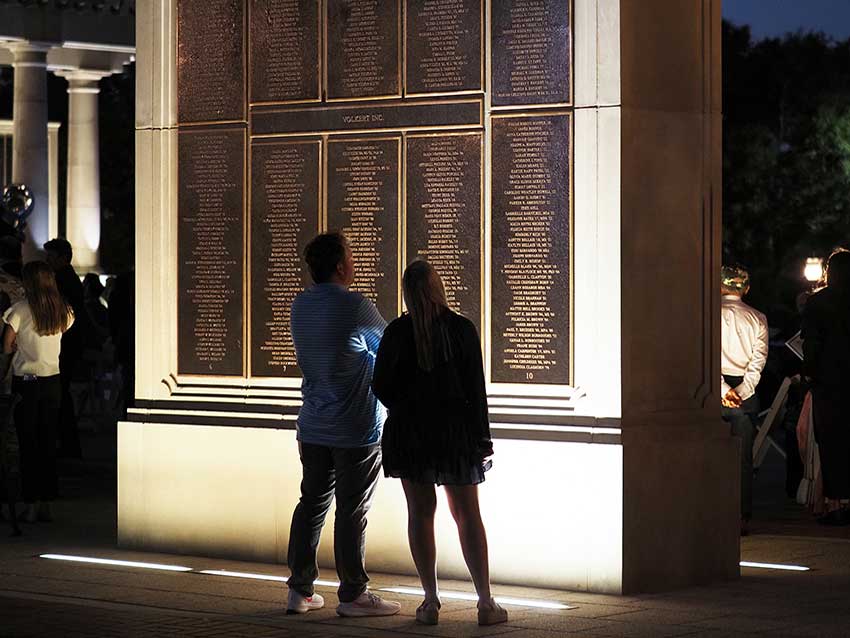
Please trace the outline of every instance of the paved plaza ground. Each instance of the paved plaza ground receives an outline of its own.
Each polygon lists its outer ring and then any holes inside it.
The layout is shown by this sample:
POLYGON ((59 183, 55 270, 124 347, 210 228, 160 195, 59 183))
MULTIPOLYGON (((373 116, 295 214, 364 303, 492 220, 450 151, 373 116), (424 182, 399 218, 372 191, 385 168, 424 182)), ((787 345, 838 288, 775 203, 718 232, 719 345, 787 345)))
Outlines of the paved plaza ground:
MULTIPOLYGON (((742 540, 742 560, 808 566, 808 573, 744 568, 741 580, 655 595, 621 597, 496 585, 496 596, 565 603, 573 609, 556 611, 509 604, 510 623, 490 628, 477 627, 473 602, 445 599, 438 627, 423 627, 413 620, 418 597, 391 593, 384 594, 402 603, 402 614, 390 618, 344 619, 335 615, 336 596, 333 586, 318 586, 327 601, 327 608, 301 616, 285 616, 285 586, 278 582, 199 574, 199 570, 224 570, 284 576, 285 566, 172 555, 120 551, 115 548, 115 503, 114 474, 107 448, 104 461, 65 465, 62 483, 63 499, 57 503, 54 524, 25 525, 23 538, 8 538, 8 526, 0 529, 0 637, 45 636, 79 637, 110 636, 277 636, 281 637, 368 636, 500 636, 520 638, 547 638, 567 635, 628 637, 725 636, 850 637, 850 529, 823 529, 804 511, 784 497, 780 462, 770 459, 757 479, 756 519, 752 535, 742 540), (77 564, 37 558, 46 552, 162 563, 193 568, 191 572, 166 572, 115 566, 77 564)), ((417 585, 416 580, 405 576, 372 573, 374 589, 417 585)), ((443 591, 473 591, 470 582, 442 581, 443 591)), ((336 578, 325 570, 324 578, 336 578)))

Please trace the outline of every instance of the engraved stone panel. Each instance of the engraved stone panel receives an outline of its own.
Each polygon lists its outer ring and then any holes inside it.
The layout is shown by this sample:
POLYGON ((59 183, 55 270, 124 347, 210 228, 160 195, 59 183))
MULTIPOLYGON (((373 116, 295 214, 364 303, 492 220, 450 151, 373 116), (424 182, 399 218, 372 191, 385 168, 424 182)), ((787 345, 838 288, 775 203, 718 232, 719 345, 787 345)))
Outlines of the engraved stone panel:
POLYGON ((440 93, 477 90, 482 89, 482 2, 474 0, 408 0, 406 15, 407 52, 405 85, 407 94, 440 93))
POLYGON ((571 103, 572 70, 570 0, 500 0, 492 4, 492 105, 505 105, 571 103))
POLYGON ((400 9, 399 0, 327 0, 327 99, 390 96, 400 96, 400 40, 399 27, 400 9))
POLYGON ((251 72, 251 102, 317 101, 321 99, 320 87, 319 32, 320 0, 252 0, 250 18, 251 72))
POLYGON ((406 254, 407 263, 419 258, 427 260, 439 273, 444 283, 449 306, 473 321, 480 334, 481 322, 481 174, 482 135, 478 133, 408 136, 406 140, 407 161, 406 254))
POLYGON ((244 55, 245 51, 244 36, 244 3, 240 0, 177 0, 177 28, 178 119, 180 123, 195 122, 213 122, 225 120, 245 120, 246 114, 244 55))
POLYGON ((179 181, 178 226, 178 373, 189 374, 241 376, 243 371, 244 165, 245 129, 207 129, 181 130, 178 137, 179 181))
POLYGON ((378 139, 329 140, 327 147, 327 226, 329 230, 342 230, 350 240, 355 263, 355 280, 352 289, 361 293, 374 302, 381 313, 388 320, 397 316, 399 309, 399 274, 398 269, 399 247, 398 221, 399 217, 400 153, 400 138, 394 137, 378 139))
POLYGON ((570 262, 570 115, 549 115, 536 117, 499 117, 492 120, 492 280, 491 361, 493 382, 563 384, 570 384, 570 321, 571 317, 570 262))
POLYGON ((300 375, 290 332, 290 309, 294 297, 310 284, 310 276, 302 257, 304 248, 319 229, 320 140, 265 143, 252 145, 251 184, 251 371, 254 376, 294 377, 300 375))

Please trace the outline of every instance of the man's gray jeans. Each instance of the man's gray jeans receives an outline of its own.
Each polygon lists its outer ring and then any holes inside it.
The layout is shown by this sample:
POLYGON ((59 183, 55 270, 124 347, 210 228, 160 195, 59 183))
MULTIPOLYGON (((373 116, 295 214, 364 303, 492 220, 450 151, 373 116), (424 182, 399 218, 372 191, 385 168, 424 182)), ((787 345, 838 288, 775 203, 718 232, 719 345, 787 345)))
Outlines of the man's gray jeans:
POLYGON ((310 597, 314 592, 314 582, 318 576, 317 549, 326 515, 335 496, 334 549, 336 570, 340 581, 338 595, 340 602, 351 602, 366 590, 369 578, 365 568, 365 539, 366 515, 371 505, 381 466, 381 444, 355 448, 341 448, 299 443, 303 474, 300 500, 293 514, 288 552, 288 563, 291 573, 288 583, 289 587, 303 596, 310 597))

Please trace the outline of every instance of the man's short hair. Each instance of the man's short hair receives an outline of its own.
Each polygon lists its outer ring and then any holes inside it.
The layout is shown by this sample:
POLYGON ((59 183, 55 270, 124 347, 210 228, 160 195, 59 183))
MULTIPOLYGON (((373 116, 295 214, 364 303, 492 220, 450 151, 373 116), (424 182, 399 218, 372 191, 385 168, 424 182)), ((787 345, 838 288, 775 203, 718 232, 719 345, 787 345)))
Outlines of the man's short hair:
POLYGON ((44 244, 44 249, 48 252, 56 254, 65 259, 70 263, 73 258, 72 246, 65 238, 54 238, 44 244))
POLYGON ((305 249, 304 258, 309 268, 312 279, 317 284, 330 282, 338 266, 345 258, 345 252, 349 242, 341 232, 327 232, 319 235, 312 239, 305 249))
POLYGON ((723 290, 735 294, 743 294, 749 287, 749 274, 744 268, 738 265, 724 265, 721 269, 721 286, 723 290))

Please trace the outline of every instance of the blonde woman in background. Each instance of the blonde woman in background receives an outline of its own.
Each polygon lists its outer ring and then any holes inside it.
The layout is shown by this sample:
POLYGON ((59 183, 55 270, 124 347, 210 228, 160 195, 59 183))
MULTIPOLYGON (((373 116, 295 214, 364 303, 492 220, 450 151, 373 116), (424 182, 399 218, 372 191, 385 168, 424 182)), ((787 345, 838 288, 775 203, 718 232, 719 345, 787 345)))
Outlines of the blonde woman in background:
POLYGON ((487 539, 479 508, 478 488, 491 464, 492 449, 481 347, 475 327, 471 321, 448 308, 443 284, 437 272, 426 261, 414 261, 403 274, 403 293, 408 312, 392 322, 386 329, 377 354, 373 380, 373 392, 389 410, 382 441, 383 465, 386 476, 401 478, 408 505, 408 534, 411 551, 426 596, 416 613, 417 622, 432 625, 438 623, 440 603, 437 581, 434 519, 436 508, 435 485, 443 485, 458 531, 463 554, 478 595, 478 624, 489 625, 507 621, 507 612, 494 601, 490 588, 487 539))
POLYGON ((57 493, 56 454, 57 431, 61 389, 59 377, 59 355, 62 334, 73 324, 75 316, 58 291, 53 269, 45 262, 35 261, 24 265, 22 274, 25 299, 14 304, 4 313, 5 331, 3 338, 3 353, 12 353, 12 392, 20 397, 14 412, 15 424, 19 439, 23 495, 26 506, 23 516, 24 522, 51 521, 49 504, 57 493))

